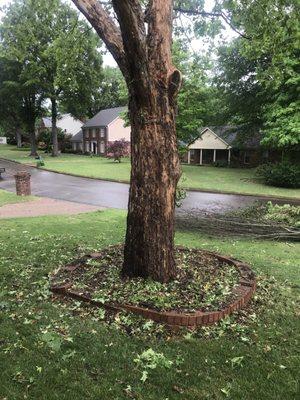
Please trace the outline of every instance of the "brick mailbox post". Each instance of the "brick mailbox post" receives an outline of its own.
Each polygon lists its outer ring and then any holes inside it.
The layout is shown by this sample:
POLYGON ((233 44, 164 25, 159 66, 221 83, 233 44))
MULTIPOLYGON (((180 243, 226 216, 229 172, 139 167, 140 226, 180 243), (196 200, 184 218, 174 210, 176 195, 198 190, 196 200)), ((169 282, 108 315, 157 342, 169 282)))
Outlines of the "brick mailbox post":
POLYGON ((31 190, 30 179, 31 175, 27 172, 23 171, 21 171, 14 175, 16 183, 16 194, 19 196, 27 196, 31 195, 31 190))

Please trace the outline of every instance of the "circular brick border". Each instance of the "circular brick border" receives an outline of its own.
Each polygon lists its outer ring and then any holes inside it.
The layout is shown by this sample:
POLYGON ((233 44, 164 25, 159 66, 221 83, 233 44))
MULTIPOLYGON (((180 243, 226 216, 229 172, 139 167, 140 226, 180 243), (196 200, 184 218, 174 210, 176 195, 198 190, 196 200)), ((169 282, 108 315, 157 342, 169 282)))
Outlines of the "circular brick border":
MULTIPOLYGON (((125 304, 116 304, 112 303, 104 304, 78 292, 72 290, 72 282, 57 286, 53 285, 49 289, 54 293, 63 295, 80 300, 99 307, 115 312, 126 311, 142 316, 153 321, 165 324, 174 328, 184 327, 193 328, 200 326, 210 325, 215 323, 234 312, 246 306, 256 289, 256 281, 255 276, 249 265, 233 258, 220 255, 216 253, 203 250, 200 251, 213 256, 219 260, 234 266, 238 271, 240 275, 239 284, 232 292, 237 296, 233 302, 221 310, 215 311, 196 311, 191 313, 171 312, 173 311, 162 312, 147 308, 125 304)), ((90 258, 97 259, 101 253, 92 253, 86 257, 65 267, 66 270, 70 273, 81 266, 83 260, 90 258)), ((177 246, 181 249, 185 248, 177 246)))

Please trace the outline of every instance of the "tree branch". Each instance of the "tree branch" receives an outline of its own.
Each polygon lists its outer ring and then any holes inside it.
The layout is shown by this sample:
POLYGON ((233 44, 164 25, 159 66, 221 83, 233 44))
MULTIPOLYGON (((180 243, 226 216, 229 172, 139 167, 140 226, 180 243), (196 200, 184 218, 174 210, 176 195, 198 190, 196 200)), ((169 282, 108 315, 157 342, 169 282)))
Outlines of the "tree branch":
POLYGON ((146 38, 146 31, 144 21, 144 13, 141 5, 140 0, 112 0, 113 7, 117 17, 120 27, 124 45, 124 48, 127 60, 130 83, 134 85, 135 91, 134 89, 135 95, 139 97, 140 101, 144 100, 147 103, 149 103, 149 74, 146 38))
POLYGON ((115 24, 113 20, 109 14, 97 0, 72 0, 76 6, 85 16, 91 24, 105 44, 117 63, 125 77, 128 76, 127 65, 123 44, 121 33, 119 29, 115 24))
POLYGON ((165 90, 168 90, 169 101, 173 102, 176 101, 176 98, 181 86, 182 80, 182 74, 173 66, 172 59, 172 40, 173 18, 173 0, 150 0, 146 15, 146 20, 149 26, 147 41, 148 46, 149 62, 159 81, 159 86, 165 90))
POLYGON ((251 38, 238 30, 229 19, 223 12, 211 12, 201 11, 193 9, 187 9, 179 7, 175 7, 173 11, 194 16, 200 16, 212 18, 216 17, 217 18, 222 18, 226 24, 230 26, 232 30, 236 32, 237 34, 246 39, 250 40, 251 38))
MULTIPOLYGON (((152 59, 157 63, 164 64, 168 70, 172 70, 172 59, 171 48, 172 44, 173 12, 173 0, 150 0, 147 12, 147 20, 149 28, 147 40, 149 51, 149 55, 150 63, 152 59)), ((159 68, 159 65, 155 66, 159 68)))

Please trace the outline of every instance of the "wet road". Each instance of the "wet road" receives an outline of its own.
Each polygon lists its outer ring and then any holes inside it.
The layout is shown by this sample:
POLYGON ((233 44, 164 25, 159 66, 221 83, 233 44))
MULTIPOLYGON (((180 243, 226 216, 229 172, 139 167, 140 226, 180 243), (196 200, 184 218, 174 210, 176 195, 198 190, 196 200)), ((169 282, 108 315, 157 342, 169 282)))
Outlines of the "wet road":
MULTIPOLYGON (((129 185, 121 183, 111 182, 71 176, 42 170, 0 159, 0 167, 6 167, 6 172, 3 176, 3 180, 0 180, 0 189, 4 189, 15 192, 15 184, 13 175, 19 170, 26 170, 31 173, 31 182, 32 194, 37 196, 70 201, 103 207, 125 209, 127 208, 128 194, 129 185)), ((225 211, 234 210, 249 206, 256 201, 261 199, 257 197, 225 194, 220 194, 200 192, 189 192, 179 211, 190 212, 221 213, 225 211)))

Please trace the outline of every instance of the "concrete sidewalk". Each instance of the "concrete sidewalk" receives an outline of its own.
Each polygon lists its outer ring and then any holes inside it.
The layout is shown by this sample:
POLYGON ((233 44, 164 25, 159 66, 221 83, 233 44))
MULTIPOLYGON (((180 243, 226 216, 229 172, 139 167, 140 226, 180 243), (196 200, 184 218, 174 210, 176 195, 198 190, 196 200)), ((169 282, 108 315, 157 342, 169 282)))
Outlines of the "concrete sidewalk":
POLYGON ((72 215, 82 213, 90 212, 105 209, 98 206, 94 206, 72 202, 66 201, 57 200, 48 198, 40 198, 35 200, 31 201, 12 204, 7 204, 1 207, 0 208, 0 219, 16 218, 21 217, 33 217, 51 215, 72 215))

